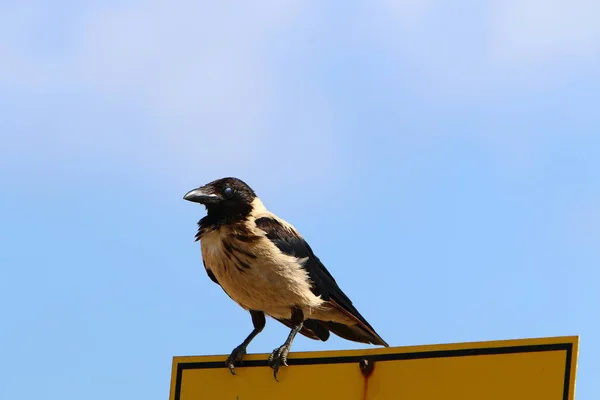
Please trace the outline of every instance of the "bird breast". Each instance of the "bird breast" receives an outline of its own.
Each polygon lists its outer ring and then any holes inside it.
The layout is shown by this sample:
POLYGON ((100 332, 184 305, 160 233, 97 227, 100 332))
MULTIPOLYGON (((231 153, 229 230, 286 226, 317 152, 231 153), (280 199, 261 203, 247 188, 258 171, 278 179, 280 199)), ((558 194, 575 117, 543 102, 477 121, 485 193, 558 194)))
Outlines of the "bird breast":
POLYGON ((217 230, 204 233, 201 238, 201 249, 206 268, 211 270, 226 293, 241 306, 248 310, 262 311, 276 318, 290 318, 291 307, 300 307, 307 314, 321 305, 322 300, 311 291, 308 273, 303 267, 303 260, 284 254, 257 228, 252 233, 253 240, 242 240, 236 239, 235 227, 222 227, 217 230))

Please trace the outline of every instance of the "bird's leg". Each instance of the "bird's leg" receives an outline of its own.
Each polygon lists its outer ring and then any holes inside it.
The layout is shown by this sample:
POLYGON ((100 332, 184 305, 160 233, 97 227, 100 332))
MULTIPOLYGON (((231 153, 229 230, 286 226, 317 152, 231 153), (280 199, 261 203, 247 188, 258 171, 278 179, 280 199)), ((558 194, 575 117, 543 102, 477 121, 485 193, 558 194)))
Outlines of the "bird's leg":
POLYGON ((269 366, 274 369, 274 378, 278 382, 277 375, 281 364, 287 366, 287 357, 296 334, 301 330, 303 326, 304 316, 302 310, 297 308, 293 308, 291 318, 292 325, 293 327, 291 331, 283 345, 275 349, 271 354, 268 361, 269 366))
POLYGON ((250 312, 254 328, 252 332, 248 336, 241 344, 234 349, 226 361, 226 365, 229 369, 232 374, 235 375, 235 363, 242 363, 243 356, 246 354, 246 349, 250 342, 262 331, 265 326, 266 322, 265 315, 262 311, 255 311, 251 310, 250 312))

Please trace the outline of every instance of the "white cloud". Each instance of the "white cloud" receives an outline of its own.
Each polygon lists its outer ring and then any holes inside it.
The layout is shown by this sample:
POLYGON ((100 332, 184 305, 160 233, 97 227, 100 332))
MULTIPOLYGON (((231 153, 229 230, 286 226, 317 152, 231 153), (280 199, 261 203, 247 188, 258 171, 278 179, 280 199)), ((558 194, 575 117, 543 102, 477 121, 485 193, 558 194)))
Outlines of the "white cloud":
MULTIPOLYGON (((171 2, 162 1, 111 3, 60 11, 70 15, 57 18, 49 7, 25 5, 0 7, 0 35, 10 39, 0 42, 0 87, 34 96, 41 93, 83 93, 108 103, 149 116, 150 132, 131 132, 130 148, 124 153, 138 151, 138 158, 160 170, 167 164, 183 179, 196 178, 201 171, 211 178, 223 174, 257 174, 269 170, 274 177, 325 180, 335 161, 328 146, 335 146, 325 129, 316 134, 307 131, 304 141, 281 137, 288 134, 272 127, 273 114, 277 112, 282 93, 268 55, 270 41, 287 27, 302 6, 299 1, 217 2, 196 2, 184 0, 171 2), (313 146, 321 150, 304 169, 293 166, 276 170, 260 160, 268 151, 288 153, 290 159, 305 156, 313 146), (295 154, 283 144, 290 140, 295 141, 295 154), (54 37, 47 41, 45 35, 54 37)), ((85 128, 76 130, 68 126, 71 137, 62 139, 72 147, 92 149, 101 141, 108 147, 119 144, 118 135, 109 129, 100 132, 85 128)), ((313 111, 313 123, 328 127, 328 115, 322 107, 313 111)), ((302 104, 307 107, 320 102, 310 90, 305 90, 302 104)))
POLYGON ((267 144, 269 138, 264 136, 264 123, 275 100, 268 74, 268 66, 261 57, 261 46, 269 34, 273 34, 294 11, 294 7, 262 3, 255 7, 234 8, 218 2, 202 6, 189 2, 169 3, 157 2, 141 7, 137 6, 90 13, 82 20, 82 35, 79 39, 77 67, 83 70, 81 80, 96 91, 122 94, 130 101, 144 102, 154 115, 162 133, 158 138, 160 145, 177 153, 172 162, 190 166, 197 162, 207 165, 219 163, 235 166, 245 165, 255 157, 258 146, 267 144))
MULTIPOLYGON (((546 144, 552 141, 546 125, 560 119, 557 112, 581 127, 564 133, 575 135, 593 130, 582 126, 576 121, 589 120, 589 110, 578 110, 572 93, 563 95, 562 106, 558 108, 558 91, 563 91, 570 83, 592 78, 600 66, 600 2, 589 0, 502 0, 455 2, 436 0, 379 0, 377 9, 372 7, 363 13, 368 22, 362 25, 364 32, 389 51, 398 70, 410 74, 417 83, 409 87, 415 97, 426 100, 435 112, 448 114, 448 109, 452 110, 451 121, 459 115, 463 115, 465 128, 460 134, 454 129, 448 129, 448 135, 463 135, 486 146, 498 158, 502 165, 521 171, 531 165, 547 150, 546 144), (538 119, 541 113, 546 113, 549 117, 538 119)), ((413 135, 414 142, 428 136, 427 132, 423 131, 413 135)), ((405 90, 406 81, 397 90, 405 90)))
POLYGON ((386 12, 391 12, 391 16, 399 22, 396 26, 398 30, 404 30, 415 29, 417 26, 422 24, 423 20, 431 10, 435 8, 439 0, 380 0, 380 4, 386 12))
POLYGON ((490 3, 489 16, 491 36, 490 46, 492 54, 499 59, 511 62, 530 63, 536 64, 552 61, 558 58, 564 58, 568 60, 580 58, 597 57, 600 50, 600 25, 597 20, 600 13, 600 3, 593 0, 496 0, 490 3))
MULTIPOLYGON (((336 149, 343 132, 336 132, 336 112, 326 100, 334 98, 317 86, 318 79, 304 79, 300 84, 273 60, 272 39, 288 33, 299 17, 302 25, 315 18, 301 1, 203 2, 179 0, 169 3, 161 1, 106 3, 62 9, 59 17, 51 4, 34 6, 29 3, 0 6, 0 72, 0 86, 21 93, 83 93, 146 115, 150 132, 131 131, 128 147, 112 150, 122 143, 111 129, 86 129, 90 119, 79 122, 75 131, 66 123, 62 143, 76 149, 104 146, 105 150, 125 154, 140 151, 138 158, 162 171, 169 165, 182 180, 197 176, 202 167, 207 175, 246 173, 261 176, 267 170, 273 175, 267 179, 317 179, 325 182, 341 164, 336 149), (265 155, 278 162, 277 171, 261 161, 265 155), (303 88, 286 94, 285 90, 295 85, 303 88)), ((431 98, 431 104, 451 104, 461 111, 482 99, 493 99, 495 89, 523 93, 529 85, 552 85, 566 76, 563 70, 597 59, 600 52, 600 24, 595 23, 595 16, 600 14, 600 4, 589 0, 494 0, 487 2, 450 3, 437 0, 383 0, 363 6, 357 15, 362 24, 359 36, 370 35, 379 49, 393 53, 395 64, 415 66, 425 79, 419 83, 420 96, 431 98)), ((518 138, 519 130, 508 123, 504 129, 484 125, 478 135, 504 154, 512 152, 514 160, 530 159, 531 144, 538 139, 533 132, 518 138)), ((320 27, 309 23, 309 31, 320 27)), ((318 38, 320 33, 311 32, 311 37, 318 38)))
POLYGON ((600 11, 600 2, 591 0, 493 0, 486 2, 451 3, 438 0, 419 2, 412 0, 396 1, 380 0, 381 12, 373 16, 376 20, 376 34, 385 39, 399 54, 403 62, 418 65, 438 84, 464 86, 468 89, 517 82, 522 85, 549 85, 562 75, 569 76, 563 72, 577 70, 584 62, 597 62, 600 58, 600 24, 596 22, 600 11))

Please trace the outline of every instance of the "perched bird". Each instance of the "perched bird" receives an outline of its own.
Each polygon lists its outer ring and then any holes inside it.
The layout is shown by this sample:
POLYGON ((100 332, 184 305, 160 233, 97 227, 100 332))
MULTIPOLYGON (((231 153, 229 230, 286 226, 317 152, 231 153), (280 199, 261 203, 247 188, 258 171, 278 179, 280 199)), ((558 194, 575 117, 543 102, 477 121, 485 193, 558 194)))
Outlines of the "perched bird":
POLYGON ((209 278, 223 289, 229 297, 250 313, 254 328, 244 341, 234 349, 226 361, 227 366, 234 375, 234 366, 241 361, 249 344, 263 329, 266 323, 265 314, 288 326, 291 331, 285 342, 271 353, 268 364, 274 371, 275 380, 281 364, 287 365, 287 357, 297 332, 311 339, 326 341, 331 332, 347 340, 385 346, 389 346, 358 311, 307 243, 292 225, 268 211, 252 189, 240 179, 228 177, 216 180, 186 193, 183 199, 205 205, 207 214, 198 223, 196 241, 200 240, 203 263, 209 278))

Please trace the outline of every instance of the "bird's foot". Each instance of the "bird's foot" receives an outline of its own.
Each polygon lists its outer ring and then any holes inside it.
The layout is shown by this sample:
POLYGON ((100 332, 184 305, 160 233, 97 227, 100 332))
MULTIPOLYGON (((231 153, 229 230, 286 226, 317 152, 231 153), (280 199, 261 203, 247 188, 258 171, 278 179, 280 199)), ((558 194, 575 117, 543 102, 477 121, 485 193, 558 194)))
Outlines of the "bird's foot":
POLYGON ((241 364, 243 364, 243 357, 246 353, 246 346, 242 345, 238 345, 232 352, 225 362, 227 367, 228 367, 232 375, 235 375, 235 365, 236 363, 241 364))
POLYGON ((279 369, 280 365, 284 365, 287 366, 287 358, 289 351, 289 344, 284 344, 273 351, 270 356, 268 360, 268 364, 274 371, 274 377, 276 381, 278 381, 277 376, 279 369))

